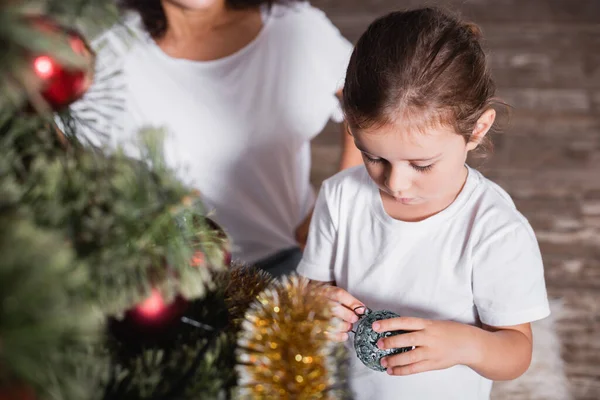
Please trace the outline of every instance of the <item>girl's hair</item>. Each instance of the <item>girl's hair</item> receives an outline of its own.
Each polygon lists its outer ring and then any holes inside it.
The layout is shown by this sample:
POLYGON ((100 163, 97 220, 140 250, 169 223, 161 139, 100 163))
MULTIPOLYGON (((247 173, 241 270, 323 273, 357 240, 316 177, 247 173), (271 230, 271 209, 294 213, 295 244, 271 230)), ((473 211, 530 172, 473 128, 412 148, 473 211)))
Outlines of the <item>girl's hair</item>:
MULTIPOLYGON (((161 38, 167 30, 167 20, 162 5, 161 0, 119 0, 120 8, 137 11, 140 15, 145 28, 150 35, 156 39, 161 38)), ((274 4, 281 3, 291 3, 305 0, 226 0, 227 6, 232 9, 244 9, 253 8, 265 5, 269 8, 274 4)))
MULTIPOLYGON (((481 45, 481 31, 476 25, 462 22, 434 7, 404 12, 394 12, 374 21, 360 38, 350 59, 343 91, 343 107, 350 129, 366 129, 380 126, 404 119, 422 129, 435 125, 450 125, 469 142, 476 122, 483 113, 494 105, 495 85, 491 77, 481 45)), ((491 151, 491 142, 486 136, 479 147, 491 151)))

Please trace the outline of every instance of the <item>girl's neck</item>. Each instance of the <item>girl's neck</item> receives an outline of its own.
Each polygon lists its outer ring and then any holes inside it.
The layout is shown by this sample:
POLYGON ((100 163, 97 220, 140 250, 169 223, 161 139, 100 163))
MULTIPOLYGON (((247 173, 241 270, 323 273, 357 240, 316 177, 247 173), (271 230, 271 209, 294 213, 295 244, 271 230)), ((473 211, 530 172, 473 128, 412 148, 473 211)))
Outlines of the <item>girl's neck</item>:
POLYGON ((245 47, 256 38, 262 28, 262 16, 259 8, 239 10, 232 10, 225 7, 224 2, 208 8, 199 10, 186 9, 164 0, 163 5, 167 22, 167 29, 164 35, 156 41, 157 45, 168 55, 174 58, 179 58, 197 61, 209 61, 219 59, 231 55, 245 47))
POLYGON ((384 209, 389 216, 395 219, 407 222, 420 222, 441 212, 447 208, 455 201, 462 191, 467 181, 469 172, 465 165, 460 176, 456 181, 455 190, 438 199, 431 200, 424 204, 416 206, 405 206, 397 203, 388 195, 384 192, 380 191, 381 196, 384 209))

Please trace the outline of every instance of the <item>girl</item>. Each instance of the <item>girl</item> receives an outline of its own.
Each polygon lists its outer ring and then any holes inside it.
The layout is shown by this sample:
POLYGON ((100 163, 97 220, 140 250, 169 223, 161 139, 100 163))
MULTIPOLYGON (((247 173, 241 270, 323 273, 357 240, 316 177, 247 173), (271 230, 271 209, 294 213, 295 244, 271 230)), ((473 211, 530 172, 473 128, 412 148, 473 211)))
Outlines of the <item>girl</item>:
POLYGON ((363 305, 373 310, 388 309, 402 316, 373 323, 376 332, 403 330, 411 332, 379 340, 378 347, 386 349, 416 346, 414 350, 384 358, 381 362, 388 373, 371 371, 354 356, 351 369, 351 386, 357 399, 445 399, 476 400, 489 398, 492 380, 514 379, 527 370, 533 349, 530 322, 549 316, 542 261, 534 232, 505 191, 465 164, 468 152, 488 146, 486 135, 494 123, 494 87, 480 43, 480 32, 476 26, 464 23, 434 8, 392 13, 375 21, 360 38, 350 59, 343 94, 343 106, 352 136, 366 164, 340 173, 325 182, 318 197, 307 244, 298 272, 312 280, 335 283, 328 291, 335 303, 334 313, 345 322, 334 338, 346 341, 357 317, 354 310, 363 305))
MULTIPOLYGON (((94 85, 72 109, 74 115, 95 142, 121 143, 129 141, 139 128, 149 125, 166 128, 165 156, 172 167, 182 167, 182 179, 200 191, 207 208, 215 211, 214 220, 227 231, 235 247, 233 255, 236 260, 256 264, 274 275, 289 273, 296 268, 306 236, 315 196, 309 182, 310 164, 310 140, 320 132, 330 118, 341 121, 343 117, 336 94, 340 91, 352 47, 321 11, 300 0, 121 0, 122 5, 131 12, 124 22, 111 29, 94 42, 98 67, 94 85)), ((360 164, 360 155, 349 135, 345 135, 344 154, 340 168, 360 164)))

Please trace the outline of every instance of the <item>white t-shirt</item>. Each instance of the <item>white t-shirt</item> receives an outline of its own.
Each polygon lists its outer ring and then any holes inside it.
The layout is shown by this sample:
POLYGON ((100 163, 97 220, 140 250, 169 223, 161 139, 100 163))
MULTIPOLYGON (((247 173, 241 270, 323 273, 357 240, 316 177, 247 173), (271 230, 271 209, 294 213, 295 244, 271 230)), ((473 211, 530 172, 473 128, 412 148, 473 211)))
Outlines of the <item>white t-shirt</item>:
POLYGON ((110 145, 120 142, 130 142, 139 128, 144 126, 165 127, 168 133, 165 146, 165 155, 170 166, 179 168, 180 178, 200 191, 205 205, 215 211, 214 218, 229 234, 235 247, 233 258, 253 262, 296 244, 294 231, 314 205, 314 193, 309 181, 310 167, 310 140, 320 132, 330 118, 341 122, 342 115, 336 93, 342 86, 352 46, 322 12, 305 2, 287 6, 275 5, 263 14, 263 29, 252 42, 234 54, 214 61, 202 62, 171 58, 162 51, 142 28, 139 16, 134 15, 99 38, 93 44, 97 51, 97 75, 93 86, 82 100, 73 105, 72 110, 93 142, 98 143, 99 136, 104 135, 110 145))
MULTIPOLYGON (((393 219, 385 212, 378 188, 368 175, 363 165, 342 172, 324 182, 318 197, 303 258, 298 268, 299 273, 313 280, 335 282, 373 310, 387 309, 404 316, 450 320, 472 325, 511 326, 540 319, 549 315, 542 260, 534 233, 528 222, 518 211, 507 193, 475 170, 468 168, 468 177, 462 191, 451 205, 439 213, 420 222, 405 222, 393 219)), ((370 370, 359 361, 352 347, 350 384, 358 399, 480 400, 489 398, 492 382, 465 366, 455 366, 448 369, 400 377, 370 370)))

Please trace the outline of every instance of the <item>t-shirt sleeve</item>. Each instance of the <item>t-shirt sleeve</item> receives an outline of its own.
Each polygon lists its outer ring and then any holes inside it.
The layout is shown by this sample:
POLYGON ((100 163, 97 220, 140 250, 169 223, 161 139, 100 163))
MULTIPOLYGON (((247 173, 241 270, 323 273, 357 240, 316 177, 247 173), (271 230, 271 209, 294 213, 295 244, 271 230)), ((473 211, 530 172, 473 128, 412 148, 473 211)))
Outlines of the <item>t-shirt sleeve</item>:
MULTIPOLYGON (((310 30, 311 43, 313 55, 318 66, 318 71, 324 84, 330 92, 334 95, 344 86, 345 77, 348 64, 354 46, 342 35, 340 31, 331 21, 323 11, 313 7, 309 7, 306 13, 307 24, 310 30)), ((338 101, 337 106, 330 117, 335 121, 340 123, 343 119, 343 114, 338 101)))
POLYGON ((328 282, 334 281, 334 275, 333 271, 335 248, 337 233, 326 199, 326 191, 322 189, 317 198, 309 230, 309 234, 302 258, 297 270, 299 274, 313 280, 328 282))
POLYGON ((545 283, 542 259, 537 241, 532 229, 527 222, 519 222, 498 231, 481 241, 474 250, 473 259, 473 286, 474 300, 480 319, 484 324, 492 326, 511 326, 531 322, 547 317, 550 312, 545 283))
POLYGON ((134 39, 125 29, 122 25, 117 25, 94 40, 91 44, 95 54, 95 68, 93 82, 82 98, 72 104, 69 108, 69 120, 63 120, 57 115, 55 119, 60 129, 76 129, 77 135, 86 141, 99 146, 114 142, 122 133, 126 99, 126 84, 124 76, 124 63, 128 48, 128 42, 134 39), (72 125, 68 127, 64 125, 65 121, 72 125))

